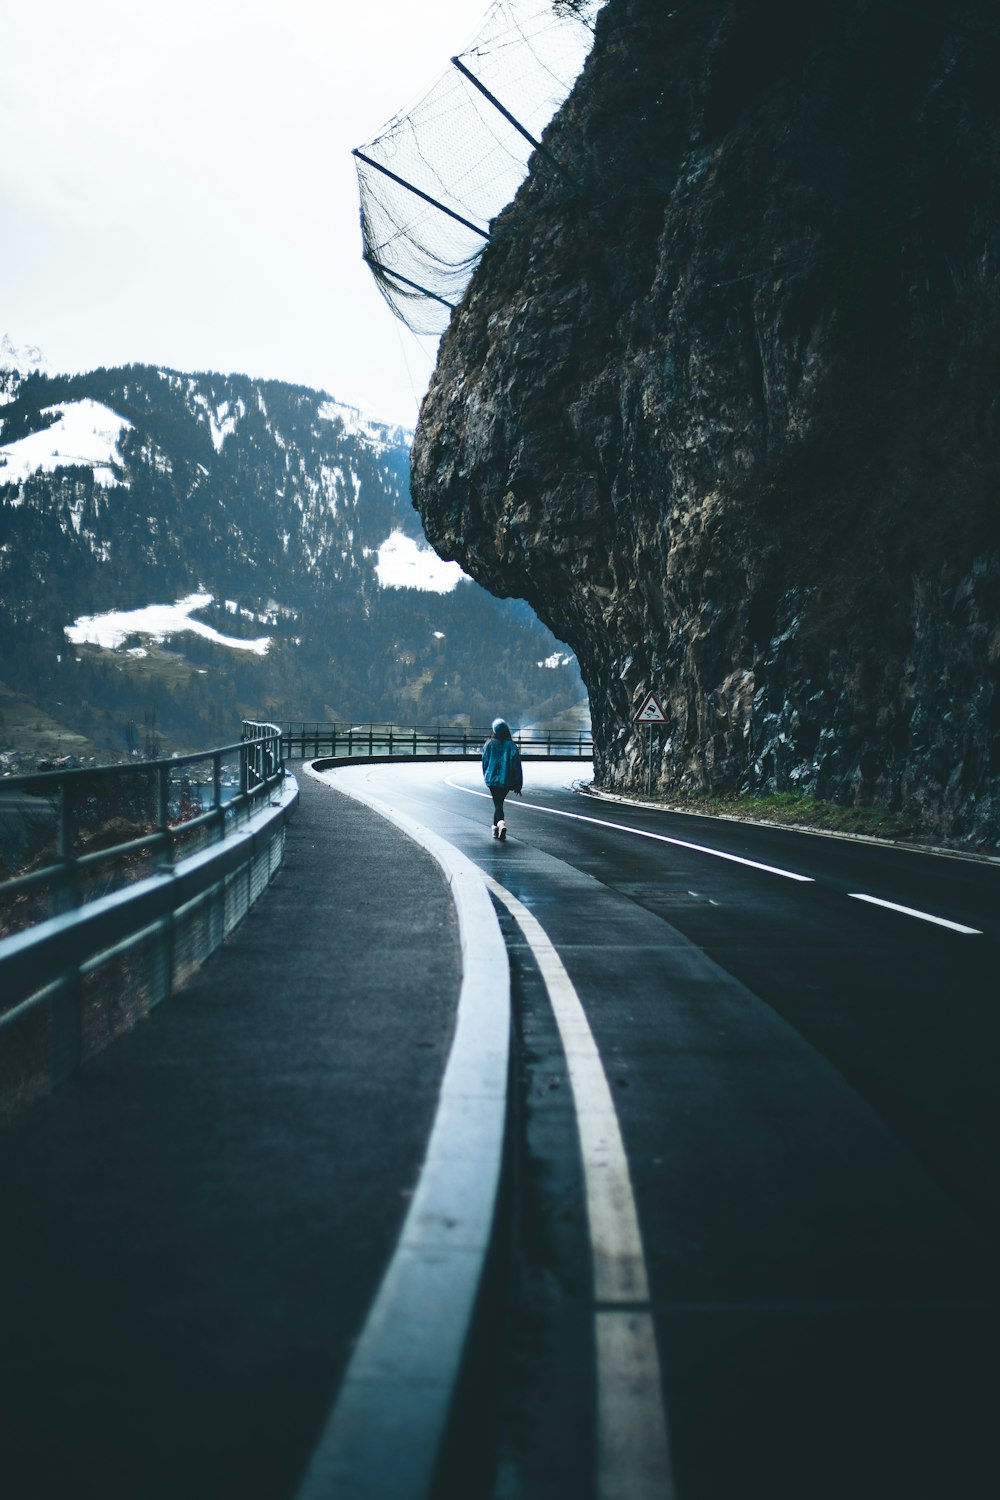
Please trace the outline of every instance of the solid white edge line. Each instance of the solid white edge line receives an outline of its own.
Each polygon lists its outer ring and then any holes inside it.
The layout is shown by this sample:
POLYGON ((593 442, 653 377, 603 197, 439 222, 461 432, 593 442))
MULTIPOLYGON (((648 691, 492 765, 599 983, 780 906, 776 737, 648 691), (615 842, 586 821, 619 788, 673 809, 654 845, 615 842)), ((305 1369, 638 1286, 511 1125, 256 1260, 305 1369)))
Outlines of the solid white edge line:
POLYGON ((510 977, 506 946, 480 870, 454 846, 334 772, 319 773, 306 766, 307 773, 374 809, 427 851, 443 870, 454 898, 462 953, 462 974, 455 1028, 426 1155, 400 1237, 352 1355, 331 1411, 295 1500, 328 1500, 336 1494, 356 1500, 421 1500, 430 1493, 461 1369, 493 1231, 505 1140, 511 1040, 510 977))
POLYGON ((685 808, 677 805, 651 802, 636 797, 617 794, 582 782, 579 788, 595 800, 669 813, 684 818, 707 818, 768 829, 803 834, 816 838, 871 845, 876 847, 901 850, 907 853, 995 866, 1000 865, 1000 857, 950 847, 933 845, 852 832, 840 829, 819 828, 806 824, 780 822, 764 818, 685 808))
MULTIPOLYGON (((524 800, 521 805, 526 810, 536 811, 630 834, 711 856, 801 883, 814 883, 813 878, 793 872, 688 841, 607 820, 548 807, 524 800)), ((461 786, 450 778, 445 778, 446 784, 457 790, 478 796, 486 795, 474 789, 461 786)))
POLYGON ((861 893, 848 893, 851 899, 855 899, 922 920, 965 935, 983 935, 981 930, 962 924, 916 909, 867 894, 861 893))
POLYGON ((600 1055, 577 992, 556 950, 539 922, 511 892, 487 875, 487 886, 512 915, 526 940, 545 984, 565 1055, 580 1142, 593 1269, 597 1379, 597 1500, 670 1500, 674 1491, 659 1358, 649 1296, 648 1276, 627 1157, 612 1096, 600 1055))

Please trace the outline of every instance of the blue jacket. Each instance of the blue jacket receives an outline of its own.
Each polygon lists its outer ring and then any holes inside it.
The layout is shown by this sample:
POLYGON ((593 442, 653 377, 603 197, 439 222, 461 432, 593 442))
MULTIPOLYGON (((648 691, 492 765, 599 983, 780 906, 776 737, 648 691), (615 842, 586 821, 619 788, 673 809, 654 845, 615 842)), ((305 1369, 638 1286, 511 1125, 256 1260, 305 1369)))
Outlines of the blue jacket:
POLYGON ((485 742, 482 754, 483 775, 487 786, 502 786, 510 790, 520 792, 523 784, 522 771, 519 753, 513 740, 509 738, 500 738, 494 735, 485 742))

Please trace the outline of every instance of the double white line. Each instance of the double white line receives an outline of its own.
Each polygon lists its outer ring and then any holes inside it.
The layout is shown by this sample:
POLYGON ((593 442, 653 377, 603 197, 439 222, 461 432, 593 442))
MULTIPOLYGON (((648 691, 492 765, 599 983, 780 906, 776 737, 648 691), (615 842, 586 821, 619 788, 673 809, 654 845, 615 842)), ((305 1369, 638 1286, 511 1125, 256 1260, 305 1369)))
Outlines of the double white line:
POLYGON ((674 1492, 660 1369, 646 1265, 629 1169, 613 1100, 601 1059, 581 1003, 563 963, 537 919, 505 888, 487 876, 487 888, 508 909, 529 945, 547 990, 566 1058, 582 1154, 589 1231, 592 1250, 597 1372, 597 1494, 600 1500, 670 1500, 674 1492))

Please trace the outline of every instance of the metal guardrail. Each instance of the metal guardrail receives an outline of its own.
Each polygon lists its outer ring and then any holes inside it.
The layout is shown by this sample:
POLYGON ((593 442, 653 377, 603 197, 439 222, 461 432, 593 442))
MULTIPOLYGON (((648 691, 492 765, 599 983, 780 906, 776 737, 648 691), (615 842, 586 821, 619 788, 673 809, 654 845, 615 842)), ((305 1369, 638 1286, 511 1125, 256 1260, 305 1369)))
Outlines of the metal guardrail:
MULTIPOLYGON (((0 884, 0 1116, 68 1077, 84 1061, 183 983, 242 918, 281 863, 286 818, 298 794, 284 787, 286 756, 454 758, 479 755, 490 729, 467 726, 411 726, 294 721, 273 724, 244 721, 240 741, 205 752, 125 765, 44 772, 0 779, 0 867, 12 871, 0 884)), ((593 749, 590 734, 562 735, 536 730, 514 734, 522 756, 589 760, 593 749)))
POLYGON ((0 882, 0 933, 11 924, 6 910, 14 898, 47 889, 51 915, 77 907, 87 899, 89 875, 103 868, 123 868, 124 862, 147 858, 159 866, 172 864, 175 850, 182 843, 189 849, 196 834, 202 843, 219 839, 285 772, 278 727, 246 722, 241 740, 209 751, 124 765, 45 772, 0 780, 0 848, 14 875, 0 882), (129 830, 135 836, 115 839, 115 831, 129 830), (33 866, 17 874, 19 862, 33 866))
POLYGON ((17 832, 28 826, 27 867, 0 884, 0 918, 7 931, 0 939, 0 1113, 9 1113, 70 1075, 81 1063, 181 985, 244 915, 281 864, 285 824, 298 795, 293 782, 287 787, 277 727, 247 723, 239 743, 168 760, 4 779, 0 784, 0 831, 8 860, 17 854, 17 832))
MULTIPOLYGON (((490 728, 454 726, 404 726, 386 723, 354 724, 327 722, 279 721, 282 749, 287 758, 373 756, 479 757, 484 742, 490 735, 490 728)), ((513 737, 523 757, 591 759, 593 754, 592 734, 563 735, 542 730, 516 731, 513 737)))

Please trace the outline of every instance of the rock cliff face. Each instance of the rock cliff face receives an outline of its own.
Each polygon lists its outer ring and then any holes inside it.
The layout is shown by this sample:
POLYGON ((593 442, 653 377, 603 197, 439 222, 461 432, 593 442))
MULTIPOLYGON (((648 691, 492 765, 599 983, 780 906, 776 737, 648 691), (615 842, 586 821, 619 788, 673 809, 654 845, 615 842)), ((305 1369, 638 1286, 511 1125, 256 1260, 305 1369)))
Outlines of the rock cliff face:
POLYGON ((927 830, 984 847, 1000 845, 1000 445, 1000 18, 992 1, 696 0, 608 0, 588 67, 544 143, 574 177, 570 187, 538 155, 522 192, 493 225, 493 238, 444 339, 414 445, 411 488, 432 543, 497 594, 523 596, 578 656, 590 694, 600 782, 619 789, 645 783, 644 747, 631 720, 647 689, 660 692, 670 721, 656 743, 655 778, 662 789, 796 790, 919 813, 927 830))

